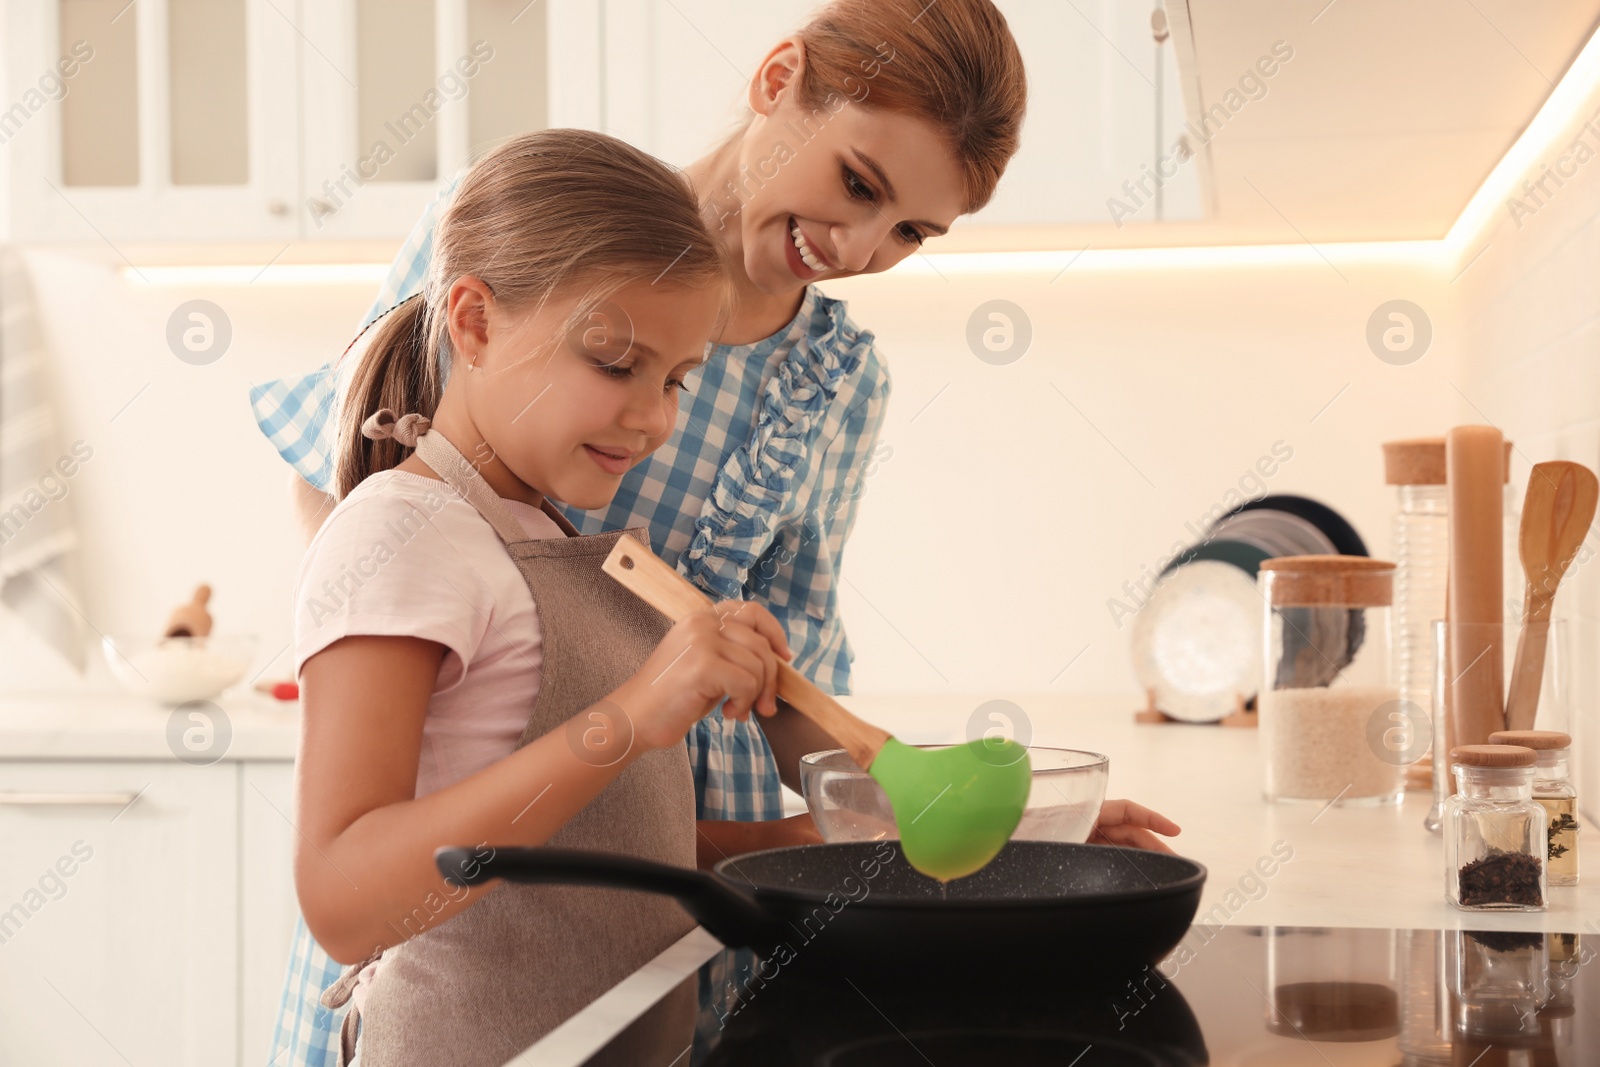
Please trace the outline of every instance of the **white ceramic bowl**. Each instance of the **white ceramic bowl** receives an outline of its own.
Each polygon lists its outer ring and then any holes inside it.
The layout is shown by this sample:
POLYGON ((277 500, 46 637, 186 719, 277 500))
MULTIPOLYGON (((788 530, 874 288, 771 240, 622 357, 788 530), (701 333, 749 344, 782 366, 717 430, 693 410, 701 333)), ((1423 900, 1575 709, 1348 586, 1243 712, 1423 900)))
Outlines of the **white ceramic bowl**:
MULTIPOLYGON (((1028 749, 1033 780, 1026 808, 1013 839, 1085 843, 1097 819, 1106 794, 1109 758, 1095 752, 1035 746, 1028 749)), ((803 795, 824 841, 864 841, 899 838, 889 801, 880 784, 854 763, 842 748, 807 754, 800 762, 803 795)), ((924 750, 950 747, 942 745, 923 745, 924 750)))
POLYGON ((112 674, 125 689, 137 695, 172 704, 213 698, 243 678, 254 654, 256 640, 253 635, 213 635, 204 637, 147 638, 103 637, 102 652, 112 674))

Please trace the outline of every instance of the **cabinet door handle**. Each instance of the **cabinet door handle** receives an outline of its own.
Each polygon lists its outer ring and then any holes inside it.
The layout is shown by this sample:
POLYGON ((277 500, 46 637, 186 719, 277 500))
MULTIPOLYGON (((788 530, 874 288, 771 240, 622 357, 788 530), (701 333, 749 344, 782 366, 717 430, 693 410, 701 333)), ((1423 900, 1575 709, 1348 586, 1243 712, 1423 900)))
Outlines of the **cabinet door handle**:
POLYGON ((66 792, 54 793, 0 792, 0 806, 128 806, 141 794, 137 792, 66 792))

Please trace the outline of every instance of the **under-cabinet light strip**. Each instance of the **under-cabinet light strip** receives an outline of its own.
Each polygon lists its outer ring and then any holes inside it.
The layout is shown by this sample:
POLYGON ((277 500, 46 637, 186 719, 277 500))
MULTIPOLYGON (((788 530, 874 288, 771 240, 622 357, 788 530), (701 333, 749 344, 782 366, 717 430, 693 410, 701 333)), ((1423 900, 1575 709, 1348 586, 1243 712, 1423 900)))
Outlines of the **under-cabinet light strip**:
MULTIPOLYGON (((1566 161, 1569 133, 1600 85, 1600 34, 1598 30, 1587 42, 1527 127, 1486 177, 1443 239, 1432 240, 1177 246, 1044 251, 932 252, 914 256, 895 270, 900 274, 1058 274, 1066 270, 1081 272, 1239 266, 1406 264, 1454 270, 1465 256, 1479 253, 1478 241, 1513 197, 1536 208, 1524 183, 1544 183, 1540 203, 1560 188, 1546 174, 1566 161)), ((121 268, 131 282, 155 285, 209 285, 351 283, 378 283, 387 275, 389 264, 286 264, 269 266, 180 266, 121 268)), ((1600 114, 1598 110, 1587 138, 1591 152, 1600 153, 1600 114)))

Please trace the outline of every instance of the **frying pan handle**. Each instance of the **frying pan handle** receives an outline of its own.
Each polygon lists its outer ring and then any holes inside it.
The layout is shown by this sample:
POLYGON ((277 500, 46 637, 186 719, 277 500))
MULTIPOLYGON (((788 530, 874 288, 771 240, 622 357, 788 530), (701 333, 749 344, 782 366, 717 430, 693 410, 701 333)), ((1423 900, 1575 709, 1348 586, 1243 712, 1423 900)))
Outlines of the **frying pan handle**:
POLYGON ((492 847, 490 858, 483 858, 481 850, 468 847, 445 847, 435 850, 435 864, 448 883, 464 887, 479 885, 498 878, 521 884, 583 885, 641 891, 675 897, 687 913, 727 946, 754 946, 768 941, 777 922, 750 895, 707 873, 611 853, 547 847, 492 847))

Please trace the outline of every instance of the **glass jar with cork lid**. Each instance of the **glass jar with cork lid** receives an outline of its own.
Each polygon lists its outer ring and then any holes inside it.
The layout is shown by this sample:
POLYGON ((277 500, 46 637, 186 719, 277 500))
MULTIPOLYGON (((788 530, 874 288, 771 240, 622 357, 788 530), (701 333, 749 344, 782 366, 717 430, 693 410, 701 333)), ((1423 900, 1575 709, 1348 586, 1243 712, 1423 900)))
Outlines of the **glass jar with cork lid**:
POLYGON ((1404 712, 1391 669, 1390 654, 1394 564, 1361 556, 1316 555, 1273 558, 1261 563, 1259 581, 1265 605, 1265 674, 1258 701, 1265 766, 1265 795, 1272 800, 1367 805, 1399 801, 1403 791, 1403 767, 1413 758, 1416 724, 1404 712))
POLYGON ((1452 748, 1451 757, 1458 793, 1446 799, 1443 824, 1447 897, 1453 905, 1468 910, 1536 911, 1545 909, 1547 836, 1545 809, 1533 799, 1534 766, 1538 757, 1533 749, 1508 745, 1469 745, 1452 748))
POLYGON ((1577 801, 1575 788, 1569 776, 1570 735, 1563 732, 1538 730, 1508 730, 1494 732, 1489 738, 1490 744, 1522 746, 1536 751, 1531 797, 1545 809, 1547 816, 1547 883, 1552 886, 1571 886, 1579 883, 1577 801))

